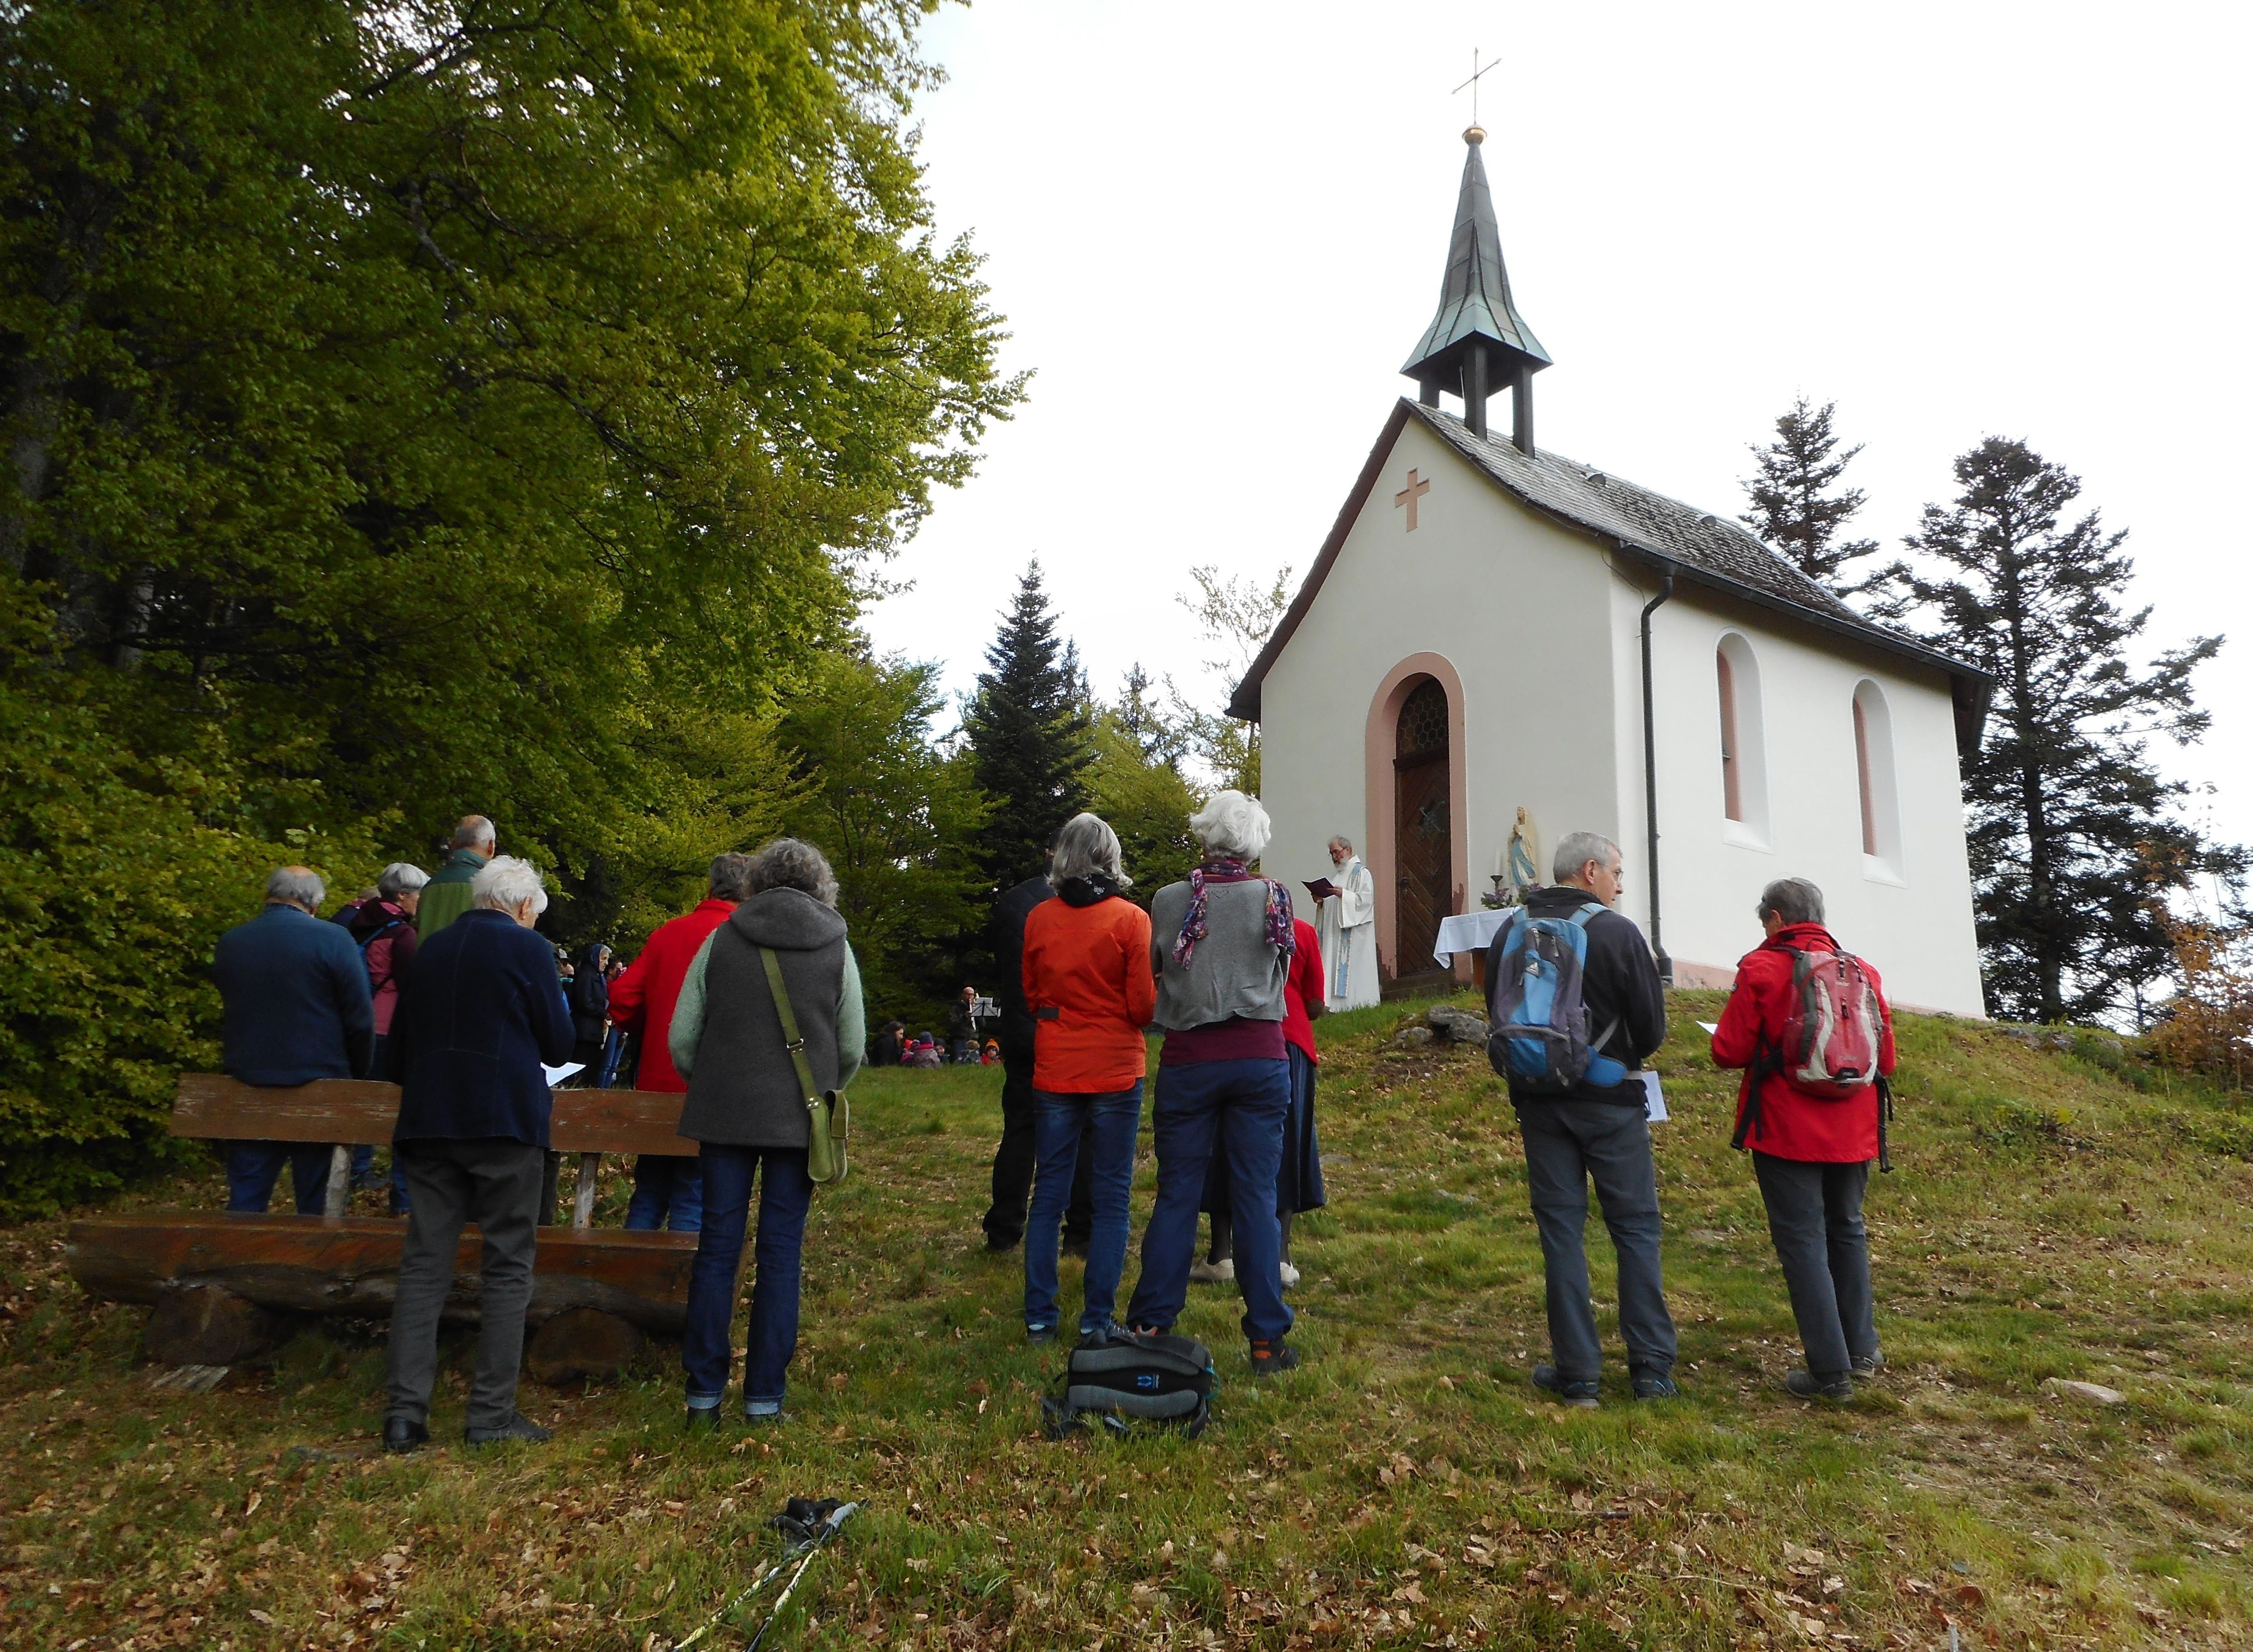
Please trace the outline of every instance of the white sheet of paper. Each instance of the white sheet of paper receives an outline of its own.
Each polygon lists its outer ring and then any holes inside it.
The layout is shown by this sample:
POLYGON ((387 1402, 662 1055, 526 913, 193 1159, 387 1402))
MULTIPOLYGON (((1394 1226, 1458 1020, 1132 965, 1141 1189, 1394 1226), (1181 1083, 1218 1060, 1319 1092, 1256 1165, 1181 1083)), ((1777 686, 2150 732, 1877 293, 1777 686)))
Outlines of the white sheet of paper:
POLYGON ((1666 1122, 1671 1118, 1663 1096, 1659 1075, 1656 1070, 1645 1070, 1641 1075, 1646 1091, 1646 1114, 1648 1123, 1666 1122))
POLYGON ((1697 1022, 1697 1024, 1710 1035, 1718 1034, 1718 1023, 1697 1022))
POLYGON ((549 1066, 543 1064, 543 1072, 551 1089, 584 1070, 586 1063, 570 1063, 558 1066, 549 1066))

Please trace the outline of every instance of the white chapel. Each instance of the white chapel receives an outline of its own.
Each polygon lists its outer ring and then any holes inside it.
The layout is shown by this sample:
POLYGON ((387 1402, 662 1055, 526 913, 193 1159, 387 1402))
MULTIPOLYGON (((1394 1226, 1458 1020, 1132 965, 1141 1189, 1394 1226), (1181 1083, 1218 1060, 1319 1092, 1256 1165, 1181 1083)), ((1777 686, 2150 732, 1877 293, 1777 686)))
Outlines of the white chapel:
POLYGON ((1991 684, 1981 672, 1859 615, 1736 524, 1535 445, 1531 380, 1551 360, 1512 303, 1475 127, 1472 129, 1439 310, 1403 371, 1420 394, 1396 404, 1294 602, 1232 696, 1231 714, 1261 725, 1263 799, 1276 825, 1263 868, 1292 880, 1329 873, 1328 838, 1350 837, 1374 873, 1381 971, 1393 981, 1433 973, 1440 922, 1496 895, 1521 809, 1539 846, 1539 878, 1564 833, 1596 830, 1622 845, 1627 882, 1620 909, 1636 920, 1678 986, 1728 986, 1738 958, 1761 939, 1754 903, 1768 880, 1804 875, 1824 889, 1833 932, 1876 965, 1900 1005, 1977 1016, 1983 1004, 1957 761, 1978 742, 1991 684), (1514 414, 1508 436, 1489 433, 1486 403, 1507 388, 1514 414))

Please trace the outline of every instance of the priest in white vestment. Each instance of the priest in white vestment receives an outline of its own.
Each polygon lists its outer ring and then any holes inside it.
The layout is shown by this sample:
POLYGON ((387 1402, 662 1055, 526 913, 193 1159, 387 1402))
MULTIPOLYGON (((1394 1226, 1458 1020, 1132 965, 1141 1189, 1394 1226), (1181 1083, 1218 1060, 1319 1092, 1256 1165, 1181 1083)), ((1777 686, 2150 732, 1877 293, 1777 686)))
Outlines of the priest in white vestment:
POLYGON ((1373 875, 1356 852, 1350 840, 1337 836, 1329 841, 1329 851, 1337 873, 1330 881, 1340 892, 1320 902, 1315 922, 1321 946, 1329 1009, 1339 1010, 1373 1006, 1379 1002, 1378 960, 1376 937, 1376 891, 1373 875))

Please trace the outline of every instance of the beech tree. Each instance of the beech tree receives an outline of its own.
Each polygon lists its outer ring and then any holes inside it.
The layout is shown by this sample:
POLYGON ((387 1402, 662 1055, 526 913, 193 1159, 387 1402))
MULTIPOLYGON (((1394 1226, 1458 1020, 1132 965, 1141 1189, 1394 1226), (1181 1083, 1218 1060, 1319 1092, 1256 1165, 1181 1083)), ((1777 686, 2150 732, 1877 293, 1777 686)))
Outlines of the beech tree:
MULTIPOLYGON (((921 0, 745 0, 641 8, 585 0, 80 0, 5 6, 0 45, 0 728, 47 732, 0 751, 0 801, 31 820, 52 778, 14 759, 68 735, 73 782, 149 798, 101 854, 115 887, 171 888, 171 860, 255 867, 291 858, 292 830, 390 858, 426 859, 446 821, 471 809, 496 818, 506 846, 561 872, 556 922, 647 923, 709 859, 771 826, 789 766, 771 737, 777 708, 847 636, 873 565, 971 465, 981 429, 1016 399, 970 247, 937 237, 907 127, 910 98, 932 77, 915 50, 921 0)), ((107 1002, 123 1001, 104 913, 51 902, 15 910, 4 974, 88 1015, 30 1019, 0 1045, 0 1209, 25 1185, 66 1195, 160 1139, 164 1083, 107 1002)), ((52 884, 104 828, 59 808, 0 845, 0 890, 52 884)), ((178 1021, 166 1059, 210 1060, 210 994, 165 950, 157 1013, 178 1021)), ((256 904, 249 870, 239 905, 200 897, 178 916, 186 957, 256 904)))
POLYGON ((2173 969, 2166 898, 2201 873, 2241 873, 2243 852, 2205 843, 2176 808, 2188 787, 2160 777, 2146 756, 2149 737, 2194 742, 2209 722, 2193 701, 2193 673, 2221 649, 2221 636, 2201 637, 2138 668, 2128 655, 2151 610, 2125 611, 2119 603, 2132 570, 2122 531, 2106 531, 2096 511, 2070 517, 2080 482, 2019 441, 1990 436, 1954 464, 1960 492, 1950 505, 1928 505, 1908 547, 1929 560, 1930 575, 1904 565, 1893 573, 1901 610, 1921 618, 1933 644, 1992 673, 1994 695, 1981 749, 1966 759, 1964 777, 1988 1011, 2002 1018, 2050 1022, 2121 1016, 2147 984, 2173 969))

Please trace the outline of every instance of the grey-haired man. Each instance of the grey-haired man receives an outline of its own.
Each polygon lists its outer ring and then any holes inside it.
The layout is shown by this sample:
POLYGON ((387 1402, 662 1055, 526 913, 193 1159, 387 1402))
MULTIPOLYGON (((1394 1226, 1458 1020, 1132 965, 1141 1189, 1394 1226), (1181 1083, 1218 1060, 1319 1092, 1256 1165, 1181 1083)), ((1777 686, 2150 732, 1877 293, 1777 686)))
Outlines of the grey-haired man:
MULTIPOLYGON (((1571 1406, 1596 1406, 1601 1360, 1584 1242, 1588 1184, 1593 1180, 1617 1257, 1619 1316, 1637 1399, 1673 1398, 1677 1335, 1664 1298, 1660 1258, 1661 1219, 1640 1063, 1663 1044, 1666 1030, 1663 989, 1650 948, 1633 922, 1614 910, 1624 882, 1618 845, 1600 834, 1575 832, 1559 842, 1552 868, 1556 884, 1531 890, 1522 910, 1526 917, 1570 920, 1591 903, 1603 909, 1587 918, 1582 993, 1592 1046, 1626 1069, 1625 1077, 1608 1085, 1584 1080, 1565 1097, 1530 1093, 1514 1078, 1510 1087, 1525 1152, 1529 1195, 1543 1250, 1552 1361, 1534 1367, 1532 1381, 1571 1406)), ((1504 929, 1488 972, 1490 1012, 1498 985, 1504 929)))

